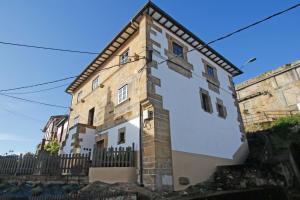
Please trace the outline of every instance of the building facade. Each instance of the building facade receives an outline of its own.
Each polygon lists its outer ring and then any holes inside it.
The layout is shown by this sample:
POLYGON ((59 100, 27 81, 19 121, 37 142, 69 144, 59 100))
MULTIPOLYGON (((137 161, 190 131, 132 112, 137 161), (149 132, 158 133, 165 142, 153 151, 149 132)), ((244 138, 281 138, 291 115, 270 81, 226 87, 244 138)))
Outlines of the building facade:
POLYGON ((232 77, 241 74, 240 70, 218 53, 180 24, 150 1, 138 13, 112 41, 66 90, 72 97, 68 137, 65 148, 71 152, 81 152, 96 146, 100 148, 126 146, 134 145, 139 154, 137 168, 138 182, 154 190, 180 190, 191 184, 206 180, 214 171, 216 166, 232 164, 243 162, 248 150, 247 142, 243 140, 243 129, 235 94, 232 77))
POLYGON ((42 142, 39 144, 38 151, 43 150, 45 145, 46 144, 53 140, 57 140, 60 143, 61 147, 63 143, 67 134, 68 122, 68 116, 66 115, 54 115, 56 116, 51 116, 42 130, 44 135, 43 136, 42 142))
POLYGON ((300 62, 299 60, 292 63, 288 64, 267 72, 237 85, 236 88, 238 100, 244 123, 247 129, 251 130, 253 125, 266 122, 270 122, 280 117, 293 114, 298 112, 300 105, 300 62))

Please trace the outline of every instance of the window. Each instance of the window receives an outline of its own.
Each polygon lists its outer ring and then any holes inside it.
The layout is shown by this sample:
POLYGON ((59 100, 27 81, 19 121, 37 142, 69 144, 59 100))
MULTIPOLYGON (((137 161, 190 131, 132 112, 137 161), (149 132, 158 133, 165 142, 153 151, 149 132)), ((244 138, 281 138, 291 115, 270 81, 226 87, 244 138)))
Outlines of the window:
POLYGON ((127 49, 120 57, 120 64, 124 64, 128 62, 129 56, 129 49, 127 49))
POLYGON ((99 80, 98 82, 99 78, 100 77, 97 77, 93 80, 92 85, 92 91, 96 89, 98 86, 99 80))
POLYGON ((75 125, 79 123, 79 116, 78 116, 74 118, 74 125, 75 125))
POLYGON ((81 100, 82 96, 82 91, 80 91, 77 96, 77 102, 78 104, 81 100))
POLYGON ((127 99, 128 93, 128 86, 127 84, 125 85, 118 90, 118 104, 122 103, 123 102, 127 99))
POLYGON ((216 107, 218 112, 218 116, 224 118, 226 118, 227 114, 226 108, 223 104, 223 101, 221 99, 217 98, 216 107))
POLYGON ((209 101, 208 95, 204 94, 201 95, 203 104, 203 108, 206 112, 210 112, 209 101))
POLYGON ((214 68, 208 65, 207 68, 207 73, 210 77, 215 78, 214 69, 214 68))
POLYGON ((125 134, 126 130, 125 132, 125 127, 121 128, 118 130, 118 144, 124 144, 125 142, 125 134))
POLYGON ((217 108, 219 116, 224 118, 225 116, 224 108, 223 105, 217 104, 217 108))
POLYGON ((95 108, 93 108, 89 110, 88 119, 88 125, 93 126, 94 118, 94 116, 95 108))
POLYGON ((178 57, 184 58, 182 57, 184 57, 183 52, 183 47, 178 44, 174 42, 172 44, 173 48, 172 48, 173 50, 173 54, 177 56, 178 57))
POLYGON ((211 113, 213 112, 212 108, 211 101, 208 91, 205 90, 201 88, 200 90, 200 94, 202 109, 207 112, 211 113))

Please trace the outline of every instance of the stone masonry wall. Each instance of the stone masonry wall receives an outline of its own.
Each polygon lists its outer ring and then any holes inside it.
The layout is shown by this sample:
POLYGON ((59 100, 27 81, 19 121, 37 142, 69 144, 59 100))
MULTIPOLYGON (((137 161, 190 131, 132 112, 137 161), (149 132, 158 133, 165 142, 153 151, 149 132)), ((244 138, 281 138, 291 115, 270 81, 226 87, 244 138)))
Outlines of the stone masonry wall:
MULTIPOLYGON (((163 108, 163 96, 156 94, 156 90, 155 87, 160 87, 160 79, 159 79, 151 74, 151 67, 157 67, 157 62, 153 60, 152 62, 147 64, 147 101, 143 102, 142 106, 143 110, 147 110, 153 112, 153 117, 149 120, 144 121, 143 138, 143 160, 144 184, 153 190, 159 191, 163 190, 167 190, 172 191, 173 189, 172 158, 171 143, 170 130, 169 111, 163 108)), ((159 45, 150 39, 150 35, 151 27, 158 31, 162 31, 159 28, 154 26, 152 21, 150 17, 147 20, 147 46, 149 49, 153 49, 153 45, 159 45)))
POLYGON ((106 70, 96 72, 72 94, 72 103, 69 123, 71 128, 74 124, 74 118, 79 116, 79 123, 84 124, 88 124, 88 114, 90 109, 95 108, 94 119, 94 125, 99 132, 139 116, 139 103, 141 100, 146 98, 146 73, 144 72, 138 73, 139 69, 145 65, 145 57, 146 53, 145 46, 146 45, 145 38, 145 30, 142 18, 139 23, 139 29, 112 57, 98 70, 119 64, 120 60, 119 56, 115 56, 121 54, 129 48, 129 55, 131 60, 136 59, 132 57, 136 54, 140 56, 139 60, 106 70), (128 85, 128 99, 118 105, 117 98, 118 89, 126 84, 128 85), (92 81, 97 77, 99 77, 99 86, 94 90, 92 90, 92 81), (82 101, 77 102, 77 96, 79 92, 82 92, 82 101))
POLYGON ((240 109, 244 121, 246 126, 252 118, 254 122, 255 121, 261 119, 259 118, 264 112, 273 111, 294 111, 298 110, 297 103, 300 103, 300 60, 283 66, 246 81, 236 86, 236 90, 240 109), (254 120, 251 116, 257 117, 254 120))

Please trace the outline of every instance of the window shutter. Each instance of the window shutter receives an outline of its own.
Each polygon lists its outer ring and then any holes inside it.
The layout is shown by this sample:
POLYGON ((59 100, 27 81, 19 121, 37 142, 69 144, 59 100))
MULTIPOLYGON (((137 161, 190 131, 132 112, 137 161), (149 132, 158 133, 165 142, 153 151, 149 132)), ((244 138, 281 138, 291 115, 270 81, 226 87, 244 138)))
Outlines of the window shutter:
POLYGON ((223 106, 224 116, 225 119, 227 116, 227 110, 225 106, 223 106))
POLYGON ((211 114, 213 111, 213 109, 211 99, 209 95, 207 95, 208 97, 209 111, 211 114))
POLYGON ((205 109, 204 104, 203 98, 203 94, 204 93, 200 92, 200 96, 201 106, 203 110, 205 109))

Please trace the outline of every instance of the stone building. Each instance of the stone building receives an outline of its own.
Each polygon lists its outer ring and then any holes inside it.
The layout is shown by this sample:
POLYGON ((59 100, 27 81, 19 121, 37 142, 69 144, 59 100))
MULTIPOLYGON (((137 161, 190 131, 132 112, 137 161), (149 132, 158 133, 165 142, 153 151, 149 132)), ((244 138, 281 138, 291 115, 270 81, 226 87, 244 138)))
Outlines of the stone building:
POLYGON ((91 150, 95 145, 99 148, 135 145, 135 149, 140 153, 137 162, 137 181, 154 190, 178 190, 207 179, 214 171, 217 165, 225 165, 243 162, 248 150, 247 142, 241 140, 243 133, 232 78, 242 73, 237 67, 209 46, 203 47, 205 43, 195 35, 151 2, 148 2, 71 84, 66 90, 72 97, 68 138, 63 150, 68 153, 83 153, 91 150))
POLYGON ((266 122, 270 122, 280 117, 293 114, 298 112, 299 108, 300 98, 300 60, 294 62, 280 67, 274 70, 269 71, 256 77, 250 79, 240 84, 236 85, 236 89, 239 105, 244 123, 246 127, 250 129, 252 125, 266 122))

